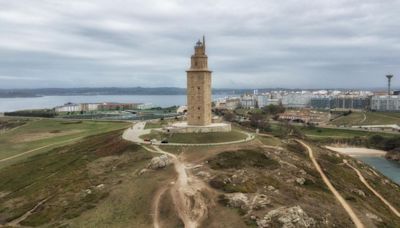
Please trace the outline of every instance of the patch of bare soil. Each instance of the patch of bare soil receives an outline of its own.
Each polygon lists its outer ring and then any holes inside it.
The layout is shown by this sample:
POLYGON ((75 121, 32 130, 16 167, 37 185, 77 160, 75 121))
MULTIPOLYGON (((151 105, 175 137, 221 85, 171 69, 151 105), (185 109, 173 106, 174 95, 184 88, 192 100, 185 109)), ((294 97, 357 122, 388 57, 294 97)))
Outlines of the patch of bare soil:
POLYGON ((18 135, 14 138, 12 140, 13 143, 22 143, 40 140, 43 139, 55 137, 60 136, 70 135, 83 132, 81 131, 83 130, 70 130, 66 131, 52 131, 48 132, 32 133, 27 133, 18 135))

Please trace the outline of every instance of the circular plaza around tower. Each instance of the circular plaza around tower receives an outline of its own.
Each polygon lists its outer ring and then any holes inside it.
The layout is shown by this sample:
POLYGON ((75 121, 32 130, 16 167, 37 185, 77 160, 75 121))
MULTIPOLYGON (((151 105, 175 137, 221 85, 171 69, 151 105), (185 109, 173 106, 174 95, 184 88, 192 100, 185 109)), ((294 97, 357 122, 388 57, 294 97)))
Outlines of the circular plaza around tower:
POLYGON ((171 125, 164 128, 165 131, 171 133, 200 133, 221 132, 228 132, 232 131, 231 124, 225 123, 212 123, 208 125, 201 126, 193 125, 189 125, 188 122, 179 122, 171 124, 171 125))

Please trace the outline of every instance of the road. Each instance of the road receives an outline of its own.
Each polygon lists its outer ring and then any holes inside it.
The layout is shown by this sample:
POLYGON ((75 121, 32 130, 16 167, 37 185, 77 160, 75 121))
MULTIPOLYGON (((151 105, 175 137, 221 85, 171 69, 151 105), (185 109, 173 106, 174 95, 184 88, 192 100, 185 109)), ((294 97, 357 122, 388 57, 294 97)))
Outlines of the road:
POLYGON ((340 194, 335 188, 325 174, 315 158, 313 152, 312 148, 301 140, 295 140, 307 149, 310 158, 314 166, 319 173, 322 178, 324 182, 328 187, 329 189, 345 210, 357 228, 363 228, 364 226, 361 221, 355 213, 351 207, 340 194))

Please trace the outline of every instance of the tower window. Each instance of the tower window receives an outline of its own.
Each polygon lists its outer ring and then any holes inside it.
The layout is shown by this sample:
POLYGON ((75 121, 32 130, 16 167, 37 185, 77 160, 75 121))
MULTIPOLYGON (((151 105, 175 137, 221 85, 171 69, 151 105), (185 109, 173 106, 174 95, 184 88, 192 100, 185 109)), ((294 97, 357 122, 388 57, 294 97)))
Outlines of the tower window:
POLYGON ((200 90, 200 87, 197 87, 198 90, 200 90))
POLYGON ((199 105, 198 110, 200 110, 201 109, 199 105))

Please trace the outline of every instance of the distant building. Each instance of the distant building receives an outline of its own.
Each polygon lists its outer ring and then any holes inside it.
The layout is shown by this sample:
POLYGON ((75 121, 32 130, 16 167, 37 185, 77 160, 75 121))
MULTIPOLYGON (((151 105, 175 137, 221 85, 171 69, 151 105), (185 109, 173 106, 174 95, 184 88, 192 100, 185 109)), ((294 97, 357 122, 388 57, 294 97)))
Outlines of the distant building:
POLYGON ((257 98, 257 103, 259 108, 262 108, 268 105, 269 105, 270 95, 268 94, 264 94, 266 95, 258 95, 257 98))
POLYGON ((279 119, 281 120, 294 121, 306 123, 311 123, 316 124, 324 122, 329 120, 329 116, 330 115, 325 112, 320 112, 307 109, 304 109, 300 110, 289 110, 279 115, 279 119))
POLYGON ((63 105, 64 106, 59 106, 54 108, 55 110, 55 112, 78 112, 82 111, 82 106, 79 104, 69 102, 63 105))
POLYGON ((234 110, 241 106, 241 102, 240 98, 225 98, 227 99, 223 99, 216 101, 215 105, 216 104, 215 108, 218 109, 223 109, 234 110))
POLYGON ((310 107, 310 105, 312 94, 310 93, 302 93, 298 92, 296 93, 291 93, 287 94, 282 97, 282 104, 284 107, 293 108, 305 108, 310 107))
POLYGON ((154 105, 150 103, 139 103, 141 104, 136 104, 136 109, 142 110, 154 108, 154 105))
POLYGON ((310 107, 314 109, 327 110, 331 109, 332 104, 331 103, 331 97, 329 96, 324 95, 321 95, 317 96, 311 97, 310 102, 310 107))
POLYGON ((102 103, 98 105, 98 110, 105 111, 119 111, 126 110, 139 109, 138 106, 142 104, 138 103, 140 104, 134 103, 102 103))
POLYGON ((257 104, 257 102, 255 98, 255 96, 251 95, 249 95, 245 94, 247 95, 242 95, 240 100, 241 106, 242 108, 251 109, 256 108, 257 104))
POLYGON ((100 104, 98 103, 82 103, 81 105, 80 103, 81 109, 81 111, 97 111, 99 107, 100 104))
MULTIPOLYGON (((257 102, 257 106, 260 108, 262 108, 269 105, 280 105, 281 103, 281 98, 276 98, 278 97, 275 93, 275 95, 271 94, 265 94, 261 95, 258 95, 256 98, 257 102)), ((282 96, 278 96, 280 97, 282 96)))
POLYGON ((373 96, 371 99, 371 110, 376 111, 400 111, 400 96, 394 95, 390 96, 384 95, 386 96, 373 96))
POLYGON ((368 110, 370 106, 370 99, 368 96, 348 95, 328 96, 330 95, 317 95, 319 96, 315 96, 311 97, 310 102, 310 107, 314 109, 327 110, 332 110, 343 111, 350 110, 357 111, 368 110))
POLYGON ((358 111, 365 110, 369 109, 370 105, 370 98, 366 96, 345 95, 339 95, 341 96, 336 96, 332 98, 331 107, 331 109, 338 110, 351 110, 358 111))

